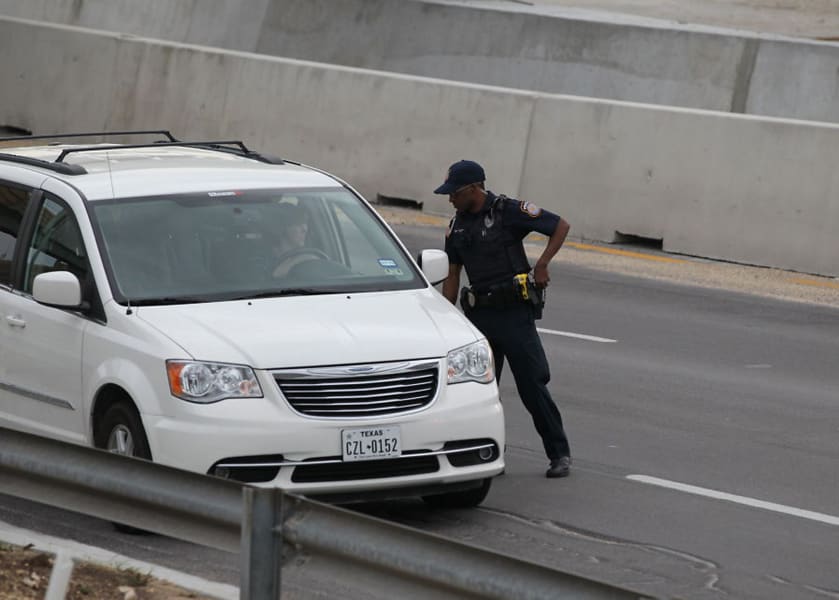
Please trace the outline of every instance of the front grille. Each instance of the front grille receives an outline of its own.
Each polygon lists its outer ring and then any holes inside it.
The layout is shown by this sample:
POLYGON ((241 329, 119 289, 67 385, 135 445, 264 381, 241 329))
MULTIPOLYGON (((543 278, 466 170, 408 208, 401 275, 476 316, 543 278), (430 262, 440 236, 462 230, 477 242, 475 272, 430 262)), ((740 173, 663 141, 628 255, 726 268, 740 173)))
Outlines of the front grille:
POLYGON ((302 377, 288 378, 282 373, 276 373, 275 378, 283 394, 294 409, 303 414, 311 416, 340 418, 371 417, 394 414, 414 410, 430 404, 436 393, 438 382, 438 371, 436 366, 420 370, 333 377, 302 377))
POLYGON ((306 483, 359 480, 395 477, 432 473, 439 470, 439 462, 437 456, 414 456, 409 455, 398 458, 311 465, 303 465, 295 467, 291 479, 294 483, 306 483))

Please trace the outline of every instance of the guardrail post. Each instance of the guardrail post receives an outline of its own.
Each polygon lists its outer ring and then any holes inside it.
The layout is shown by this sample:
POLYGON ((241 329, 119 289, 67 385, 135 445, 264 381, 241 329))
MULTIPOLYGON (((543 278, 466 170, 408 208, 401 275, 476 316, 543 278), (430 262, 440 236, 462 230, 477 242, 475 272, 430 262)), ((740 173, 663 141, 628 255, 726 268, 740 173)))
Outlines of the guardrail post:
POLYGON ((241 538, 240 600, 280 600, 281 589, 283 496, 282 490, 274 488, 260 488, 243 486, 243 514, 241 538))

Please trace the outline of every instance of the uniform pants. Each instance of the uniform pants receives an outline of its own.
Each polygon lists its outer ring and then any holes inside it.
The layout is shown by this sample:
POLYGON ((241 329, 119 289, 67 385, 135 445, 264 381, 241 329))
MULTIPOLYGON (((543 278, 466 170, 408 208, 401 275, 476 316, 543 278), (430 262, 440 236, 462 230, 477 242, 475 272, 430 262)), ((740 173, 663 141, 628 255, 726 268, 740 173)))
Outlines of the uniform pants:
POLYGON ((549 365, 535 325, 534 309, 530 304, 521 303, 502 308, 476 308, 468 311, 467 316, 487 338, 494 354, 496 377, 499 382, 505 359, 509 362, 520 398, 527 409, 542 440, 547 457, 551 460, 570 455, 570 449, 560 413, 547 388, 550 377, 549 365))

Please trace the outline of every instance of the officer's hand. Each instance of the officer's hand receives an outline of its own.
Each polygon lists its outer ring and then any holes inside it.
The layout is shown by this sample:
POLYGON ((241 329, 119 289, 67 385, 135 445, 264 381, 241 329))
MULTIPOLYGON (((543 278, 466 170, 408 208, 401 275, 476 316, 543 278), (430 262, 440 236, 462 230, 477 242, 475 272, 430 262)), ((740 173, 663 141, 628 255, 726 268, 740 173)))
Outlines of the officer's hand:
POLYGON ((542 288, 547 287, 550 280, 548 269, 547 265, 537 263, 534 267, 533 271, 534 279, 535 283, 537 287, 542 288))

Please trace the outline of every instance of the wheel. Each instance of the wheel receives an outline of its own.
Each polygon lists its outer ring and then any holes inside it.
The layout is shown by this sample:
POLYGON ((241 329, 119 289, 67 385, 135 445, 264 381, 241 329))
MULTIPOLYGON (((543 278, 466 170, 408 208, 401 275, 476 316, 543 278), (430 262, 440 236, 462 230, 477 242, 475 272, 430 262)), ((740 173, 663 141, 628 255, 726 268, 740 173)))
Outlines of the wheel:
POLYGON ((481 504, 488 494, 492 481, 490 477, 482 480, 479 487, 466 490, 423 496, 422 499, 427 505, 433 508, 449 509, 450 508, 472 508, 481 504))
POLYGON ((98 425, 95 443, 97 447, 118 454, 151 460, 151 454, 147 438, 142 425, 139 415, 134 407, 127 403, 122 401, 114 404, 106 411, 98 425))
MULTIPOLYGON (((110 407, 105 413, 97 426, 94 440, 96 447, 118 454, 151 460, 151 454, 149 444, 138 413, 134 407, 126 402, 118 402, 110 407)), ((114 527, 120 532, 132 534, 144 534, 149 532, 134 527, 114 522, 114 527)))

